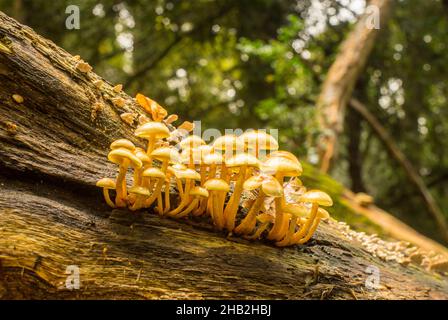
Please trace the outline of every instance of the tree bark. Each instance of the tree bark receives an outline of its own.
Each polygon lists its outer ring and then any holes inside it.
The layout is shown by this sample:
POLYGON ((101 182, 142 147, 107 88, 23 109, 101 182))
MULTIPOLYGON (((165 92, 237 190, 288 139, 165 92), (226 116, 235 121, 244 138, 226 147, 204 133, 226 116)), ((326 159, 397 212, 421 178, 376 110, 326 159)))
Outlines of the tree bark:
POLYGON ((411 163, 401 151, 387 131, 370 111, 359 101, 354 98, 350 100, 350 106, 360 114, 363 118, 371 127, 386 147, 388 151, 404 170, 407 176, 417 189, 426 205, 428 211, 434 220, 444 240, 448 242, 448 227, 447 222, 443 213, 432 196, 432 195, 426 186, 423 180, 411 163))
MULTIPOLYGON (((317 101, 318 117, 322 132, 321 139, 319 143, 321 171, 326 172, 330 169, 332 159, 336 152, 338 136, 343 130, 344 113, 346 105, 351 96, 358 77, 360 73, 363 69, 373 47, 380 30, 373 28, 370 22, 373 17, 371 13, 365 13, 358 21, 353 29, 342 44, 340 50, 335 59, 328 72, 317 101)), ((378 8, 379 12, 379 20, 381 29, 385 27, 392 3, 390 0, 371 0, 368 6, 378 8)))
POLYGON ((160 218, 150 212, 130 212, 126 210, 112 210, 104 203, 100 190, 94 186, 97 179, 116 175, 116 169, 106 161, 109 144, 118 137, 124 137, 140 144, 132 135, 134 127, 120 120, 119 114, 124 111, 142 113, 133 100, 124 93, 114 93, 111 84, 105 82, 100 89, 92 81, 103 80, 92 72, 82 73, 76 69, 77 60, 66 52, 0 12, 0 215, 0 299, 38 298, 81 299, 95 298, 134 299, 194 298, 263 299, 361 298, 366 299, 448 299, 448 279, 417 266, 412 268, 376 257, 366 251, 362 243, 350 239, 341 232, 334 220, 321 224, 313 239, 306 245, 281 249, 264 242, 251 242, 217 233, 204 221, 178 221, 160 218), (77 291, 66 289, 67 269, 71 265, 79 266, 81 286, 77 291), (370 274, 365 271, 368 265, 379 267, 381 274, 380 288, 367 290, 364 284, 370 274), (110 101, 115 97, 122 97, 126 104, 119 108, 110 101), (25 99, 18 104, 12 96, 17 93, 25 99))

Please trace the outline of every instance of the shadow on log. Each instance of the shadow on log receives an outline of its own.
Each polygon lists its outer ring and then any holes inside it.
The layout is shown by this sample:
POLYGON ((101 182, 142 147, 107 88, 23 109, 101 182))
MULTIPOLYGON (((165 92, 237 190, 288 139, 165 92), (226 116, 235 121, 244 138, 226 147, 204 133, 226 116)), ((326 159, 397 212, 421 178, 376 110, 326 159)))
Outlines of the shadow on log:
POLYGON ((307 245, 280 249, 263 242, 250 242, 237 238, 227 238, 202 222, 162 219, 148 212, 131 213, 125 210, 111 210, 103 202, 101 192, 94 185, 98 178, 115 175, 115 168, 105 161, 109 144, 116 138, 125 137, 139 144, 132 136, 134 128, 122 121, 119 115, 124 112, 141 114, 133 99, 123 93, 114 93, 111 85, 92 72, 84 73, 76 68, 79 61, 52 43, 0 12, 0 220, 0 299, 36 298, 81 299, 93 298, 138 299, 184 298, 273 299, 355 299, 409 299, 448 298, 448 279, 419 267, 380 259, 367 252, 361 244, 344 236, 335 220, 323 223, 314 237, 307 245), (80 267, 80 290, 66 290, 67 267, 71 265, 80 267), (378 267, 381 277, 377 290, 368 290, 364 284, 370 275, 365 269, 370 266, 378 267), (118 107, 112 103, 118 96, 125 100, 123 106, 118 107), (23 96, 23 102, 17 103, 12 94, 23 96), (96 85, 99 81, 103 82, 101 89, 96 85))

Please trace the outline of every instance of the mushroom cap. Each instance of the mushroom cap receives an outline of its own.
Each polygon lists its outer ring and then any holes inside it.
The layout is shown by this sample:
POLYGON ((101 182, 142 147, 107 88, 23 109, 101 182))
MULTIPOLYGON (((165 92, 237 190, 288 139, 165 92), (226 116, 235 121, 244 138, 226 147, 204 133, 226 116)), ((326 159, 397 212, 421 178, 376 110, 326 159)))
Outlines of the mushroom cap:
POLYGON ((134 186, 129 189, 129 193, 131 193, 146 196, 150 196, 151 193, 150 192, 148 188, 146 188, 139 186, 134 186))
POLYGON ((134 151, 135 156, 141 160, 143 164, 151 163, 151 159, 150 158, 143 149, 139 148, 136 148, 134 151))
POLYGON ((146 169, 142 172, 142 176, 145 177, 152 177, 156 178, 165 179, 165 175, 160 169, 153 167, 146 169))
POLYGON ((141 138, 149 138, 154 137, 157 139, 167 138, 170 136, 170 132, 167 126, 163 123, 154 121, 150 121, 138 127, 135 132, 135 135, 141 138))
POLYGON ((323 208, 319 207, 318 210, 317 214, 319 215, 317 216, 321 218, 319 219, 325 220, 329 218, 330 216, 329 212, 323 208))
POLYGON ((205 188, 197 186, 190 190, 190 195, 193 196, 205 197, 206 199, 209 195, 209 192, 205 188))
POLYGON ((140 168, 142 165, 142 161, 130 151, 128 149, 120 148, 119 149, 115 149, 108 153, 108 160, 116 164, 121 165, 126 158, 130 161, 130 165, 135 168, 140 168))
POLYGON ((228 134, 230 135, 225 135, 218 138, 214 141, 212 145, 214 149, 219 151, 230 150, 238 150, 243 151, 244 149, 244 143, 236 136, 232 134, 228 134))
POLYGON ((230 190, 230 186, 229 185, 225 180, 217 178, 213 178, 215 179, 211 179, 207 180, 204 184, 204 188, 205 188, 210 191, 222 191, 227 192, 230 190))
POLYGON ((216 153, 212 153, 205 156, 204 156, 202 160, 204 164, 208 165, 221 164, 224 162, 223 156, 220 154, 216 153))
POLYGON ((98 180, 96 184, 97 187, 99 187, 107 189, 116 189, 116 184, 114 180, 109 178, 103 178, 99 180, 98 180))
POLYGON ((277 150, 279 147, 277 140, 269 134, 261 130, 252 130, 244 133, 238 137, 249 149, 268 150, 277 150))
POLYGON ((226 166, 230 168, 235 167, 240 167, 245 165, 248 166, 255 167, 259 167, 260 165, 260 161, 255 157, 249 154, 245 153, 239 153, 226 161, 226 166))
POLYGON ((249 178, 245 181, 243 185, 243 189, 250 191, 254 190, 258 188, 262 185, 263 181, 263 177, 258 175, 257 176, 253 176, 249 178))
POLYGON ((290 152, 282 150, 278 150, 271 152, 267 157, 268 159, 277 157, 278 158, 285 158, 291 160, 295 162, 300 163, 296 156, 290 152))
POLYGON ((273 157, 268 159, 263 163, 261 167, 261 171, 267 174, 272 175, 279 173, 283 174, 284 176, 288 176, 292 177, 301 175, 303 170, 301 164, 298 162, 293 161, 289 159, 280 157, 273 157))
POLYGON ((179 144, 182 149, 189 148, 197 148, 202 145, 204 145, 206 144, 204 140, 198 136, 196 135, 190 135, 181 141, 179 144))
POLYGON ((175 170, 184 170, 188 168, 184 165, 179 163, 175 163, 177 164, 174 164, 170 167, 167 169, 172 171, 175 170))
POLYGON ((282 206, 282 210, 285 212, 292 214, 294 217, 299 218, 306 218, 309 214, 311 209, 303 204, 297 203, 287 203, 282 206))
POLYGON ((199 181, 201 180, 201 177, 199 173, 192 169, 187 169, 189 168, 182 170, 175 170, 173 171, 176 178, 181 179, 189 179, 199 181))
POLYGON ((279 197, 283 196, 283 188, 281 184, 280 184, 278 180, 272 177, 268 177, 263 180, 261 187, 262 187, 263 194, 264 192, 267 196, 274 197, 279 197))
POLYGON ((178 163, 182 160, 178 152, 175 148, 171 147, 160 147, 151 152, 151 157, 161 161, 165 161, 169 160, 170 163, 178 163))
POLYGON ((323 206, 332 206, 333 202, 331 198, 328 194, 324 192, 319 190, 314 189, 306 192, 300 196, 298 197, 298 201, 312 203, 316 203, 323 206))
POLYGON ((113 141, 110 146, 110 149, 114 150, 115 149, 122 148, 127 149, 131 151, 133 151, 137 148, 135 146, 130 140, 126 139, 120 139, 113 141))

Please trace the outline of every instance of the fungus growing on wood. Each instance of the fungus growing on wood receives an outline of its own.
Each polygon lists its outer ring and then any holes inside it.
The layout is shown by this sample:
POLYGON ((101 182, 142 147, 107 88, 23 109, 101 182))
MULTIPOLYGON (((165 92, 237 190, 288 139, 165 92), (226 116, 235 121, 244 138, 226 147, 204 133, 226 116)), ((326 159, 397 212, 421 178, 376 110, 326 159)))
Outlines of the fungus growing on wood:
POLYGON ((111 206, 123 207, 128 206, 131 211, 148 208, 157 200, 156 211, 160 214, 175 218, 210 215, 216 228, 241 235, 248 239, 257 239, 264 236, 279 246, 285 246, 307 242, 312 236, 322 219, 328 218, 328 213, 318 205, 329 205, 329 198, 317 190, 307 191, 298 177, 302 172, 302 167, 296 156, 289 152, 278 149, 278 142, 270 135, 260 130, 247 132, 238 137, 232 134, 219 137, 208 146, 200 136, 189 135, 195 124, 186 121, 176 128, 171 123, 178 119, 177 115, 168 116, 166 110, 154 101, 138 93, 136 100, 151 116, 153 121, 142 114, 139 118, 139 125, 135 131, 135 136, 147 140, 146 150, 137 147, 128 139, 118 139, 111 144, 111 151, 108 156, 109 160, 119 165, 119 173, 116 181, 98 182, 99 186, 111 186, 103 190, 106 202, 111 206), (255 191, 257 197, 246 201, 247 213, 235 228, 239 204, 244 190, 255 191), (128 167, 134 168, 133 185, 127 195, 126 174, 128 167), (173 178, 177 187, 177 206, 171 210, 171 194, 173 178), (110 200, 107 189, 116 188, 115 203, 110 200), (265 156, 260 151, 269 151, 263 163, 259 160, 265 156), (283 186, 285 177, 291 177, 284 190, 283 186), (272 199, 274 203, 274 208, 264 205, 272 199), (182 150, 180 154, 173 146, 178 143, 182 150), (232 183, 233 189, 227 202, 226 198, 232 183), (305 217, 304 212, 310 213, 305 217))
POLYGON ((283 196, 283 188, 279 182, 274 178, 270 176, 254 176, 245 181, 243 185, 243 189, 250 191, 254 190, 259 189, 258 195, 254 203, 253 203, 244 219, 241 222, 234 230, 236 234, 248 234, 252 232, 255 227, 256 223, 256 218, 263 204, 266 197, 272 197, 277 198, 283 196))
POLYGON ((138 127, 135 132, 135 136, 148 140, 147 153, 149 156, 154 149, 155 144, 158 139, 166 138, 170 136, 169 130, 165 124, 158 122, 152 121, 144 124, 138 127))
POLYGON ((209 192, 204 188, 197 186, 190 190, 189 194, 192 198, 192 200, 188 206, 188 207, 173 217, 178 218, 179 218, 183 217, 187 215, 195 209, 196 209, 199 203, 200 199, 207 198, 209 197, 209 192))
POLYGON ((212 217, 214 223, 218 230, 220 230, 225 227, 225 222, 223 212, 223 207, 220 203, 219 199, 221 194, 226 194, 230 188, 226 181, 222 179, 218 179, 214 178, 206 181, 203 187, 208 190, 212 199, 213 206, 211 209, 210 213, 212 217))
MULTIPOLYGON (((302 167, 298 161, 297 162, 283 157, 269 157, 263 165, 261 170, 267 174, 274 175, 281 185, 283 185, 284 177, 294 177, 299 176, 302 172, 302 167)), ((282 236, 286 230, 288 224, 288 220, 283 217, 282 207, 284 203, 284 198, 275 198, 275 219, 273 227, 268 235, 268 239, 273 240, 281 240, 282 236)))
POLYGON ((99 187, 103 188, 103 195, 106 202, 110 207, 114 208, 116 207, 114 203, 110 198, 109 191, 111 189, 116 189, 116 185, 115 181, 109 178, 103 178, 99 180, 98 180, 96 184, 97 187, 99 187))
POLYGON ((318 190, 309 190, 300 197, 299 201, 312 204, 310 213, 305 224, 304 224, 302 228, 293 235, 291 241, 293 243, 298 243, 303 237, 307 236, 308 232, 312 226, 318 214, 319 205, 324 206, 332 206, 333 202, 330 196, 326 193, 322 191, 318 190))
POLYGON ((24 102, 24 98, 20 95, 18 94, 13 94, 12 97, 15 102, 19 103, 19 104, 24 102))
POLYGON ((125 207, 126 205, 125 201, 127 197, 126 186, 126 175, 128 167, 131 166, 138 169, 142 166, 142 162, 128 149, 122 148, 114 149, 108 154, 108 159, 112 162, 119 165, 119 173, 117 177, 116 184, 116 189, 117 193, 116 198, 116 207, 125 207))
POLYGON ((118 84, 114 86, 113 89, 114 92, 118 93, 122 91, 123 86, 122 84, 118 84))
POLYGON ((231 232, 235 226, 235 219, 238 208, 241 195, 243 188, 243 184, 245 180, 246 176, 246 169, 249 167, 253 167, 258 168, 260 164, 258 159, 248 154, 244 153, 240 153, 226 161, 225 166, 233 169, 238 168, 239 170, 236 176, 236 181, 235 185, 234 190, 231 197, 228 202, 224 211, 224 218, 226 222, 227 231, 231 232))

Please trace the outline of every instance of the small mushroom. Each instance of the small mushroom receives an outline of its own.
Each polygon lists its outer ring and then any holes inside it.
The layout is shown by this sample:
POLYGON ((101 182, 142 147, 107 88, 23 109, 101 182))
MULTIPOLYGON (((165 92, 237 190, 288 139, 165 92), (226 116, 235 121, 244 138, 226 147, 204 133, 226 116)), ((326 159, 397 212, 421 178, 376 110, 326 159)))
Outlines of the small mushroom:
POLYGON ((178 115, 174 114, 169 115, 165 120, 166 125, 167 124, 171 124, 176 121, 178 120, 178 115))
POLYGON ((228 202, 224 211, 224 219, 226 223, 227 230, 230 232, 234 229, 235 225, 235 220, 243 187, 244 182, 246 177, 246 168, 251 167, 259 168, 259 160, 251 155, 244 153, 240 153, 226 161, 226 167, 231 168, 239 168, 236 179, 234 190, 231 197, 228 202))
POLYGON ((203 187, 210 192, 210 197, 212 197, 212 202, 213 206, 211 209, 210 213, 212 217, 214 223, 216 227, 220 230, 225 226, 223 211, 223 207, 219 200, 222 193, 226 194, 230 188, 227 182, 222 179, 215 178, 206 181, 203 187))
MULTIPOLYGON (((151 167, 144 170, 141 175, 142 175, 142 182, 143 188, 147 189, 148 190, 148 194, 147 195, 143 195, 143 197, 137 197, 136 200, 131 208, 131 210, 136 210, 141 208, 145 202, 145 199, 151 196, 151 188, 148 188, 145 180, 152 178, 163 182, 165 178, 165 175, 160 169, 151 167)), ((162 205, 163 204, 159 203, 158 204, 159 211, 161 209, 162 205)), ((159 212, 159 213, 163 211, 164 210, 160 211, 159 212)), ((156 197, 154 198, 157 198, 157 194, 156 197)))
POLYGON ((77 63, 76 67, 80 72, 87 73, 91 71, 92 69, 92 67, 87 63, 82 60, 81 60, 77 63))
POLYGON ((241 222, 235 229, 234 232, 237 234, 248 234, 252 232, 255 227, 256 223, 256 217, 260 211, 266 197, 273 197, 275 198, 283 196, 283 188, 278 181, 274 178, 270 176, 253 176, 244 182, 243 188, 250 191, 252 190, 259 189, 258 197, 257 198, 250 208, 247 214, 241 222))
POLYGON ((312 236, 316 230, 321 220, 325 220, 329 218, 330 216, 327 210, 326 210, 322 208, 318 208, 317 215, 307 233, 304 237, 297 241, 292 241, 291 245, 292 244, 303 244, 307 242, 312 236))
MULTIPOLYGON (((264 163, 261 168, 261 171, 265 173, 265 174, 274 175, 281 185, 283 185, 284 177, 295 177, 301 175, 302 171, 302 167, 300 163, 284 157, 269 157, 264 163)), ((273 228, 270 231, 268 235, 268 239, 273 240, 278 240, 278 241, 282 239, 282 235, 286 234, 288 226, 288 220, 284 216, 282 210, 284 203, 284 197, 280 197, 275 199, 275 219, 273 228)))
POLYGON ((209 192, 204 188, 197 186, 191 189, 189 194, 193 199, 188 206, 188 207, 176 215, 175 214, 175 218, 181 218, 187 215, 197 207, 199 203, 200 199, 205 199, 209 197, 209 192))
POLYGON ((246 239, 250 240, 254 240, 259 239, 262 234, 269 226, 271 224, 274 222, 274 218, 271 214, 267 213, 263 213, 263 214, 258 215, 256 219, 261 225, 256 229, 255 233, 250 236, 245 236, 246 239))
POLYGON ((189 182, 201 181, 200 174, 193 170, 188 168, 184 170, 174 170, 174 174, 178 180, 185 180, 185 186, 183 194, 180 202, 176 208, 166 213, 170 216, 175 216, 182 211, 182 209, 186 207, 190 202, 190 190, 195 186, 189 182))
POLYGON ((319 190, 309 190, 299 197, 299 201, 312 204, 310 214, 304 226, 297 232, 292 236, 291 241, 293 243, 298 243, 304 237, 309 234, 310 229, 316 218, 318 214, 319 205, 324 206, 332 206, 333 202, 330 196, 324 192, 319 190))
POLYGON ((126 102, 125 99, 121 98, 122 97, 118 97, 116 98, 111 98, 112 103, 117 107, 119 107, 119 108, 124 106, 126 102))
POLYGON ((144 110, 150 114, 154 122, 161 122, 167 115, 167 111, 155 101, 147 97, 142 94, 138 93, 136 96, 136 99, 138 103, 144 110))
POLYGON ((130 193, 136 196, 136 199, 133 205, 128 208, 133 211, 137 210, 141 208, 142 199, 146 199, 145 198, 150 196, 150 190, 147 188, 140 186, 134 186, 129 189, 129 193, 130 193))
POLYGON ((290 203, 283 206, 283 212, 291 215, 291 218, 289 222, 289 226, 288 231, 284 238, 280 241, 277 241, 276 244, 278 246, 287 246, 291 244, 291 240, 296 230, 296 226, 302 227, 305 223, 302 223, 303 219, 309 214, 310 210, 311 209, 300 203, 298 204, 292 204, 290 203))
POLYGON ((98 180, 96 184, 97 187, 99 187, 103 188, 103 192, 104 198, 106 202, 110 207, 114 208, 116 207, 113 201, 111 201, 109 193, 109 189, 116 189, 116 185, 115 181, 109 178, 103 178, 99 180, 98 180))
POLYGON ((243 142, 245 147, 245 151, 253 155, 259 159, 261 151, 268 151, 277 150, 279 147, 277 140, 269 134, 268 134, 263 131, 259 130, 253 130, 251 131, 247 131, 237 138, 243 142))
POLYGON ((126 176, 127 170, 129 166, 133 167, 137 169, 141 167, 142 163, 130 150, 123 148, 119 148, 117 149, 113 149, 108 155, 108 159, 112 162, 119 165, 119 173, 117 177, 116 184, 116 189, 117 193, 116 198, 116 207, 122 207, 126 206, 124 201, 127 197, 126 184, 126 176))
POLYGON ((149 156, 154 149, 155 143, 158 139, 168 138, 170 135, 169 129, 166 126, 166 125, 160 122, 151 121, 144 124, 140 126, 136 129, 135 134, 138 137, 143 138, 148 140, 147 153, 149 156))
POLYGON ((126 123, 129 125, 132 125, 134 122, 137 115, 138 114, 127 112, 125 113, 120 114, 120 118, 126 123))
MULTIPOLYGON (((161 171, 166 175, 167 170, 169 163, 179 163, 180 157, 176 149, 171 147, 162 147, 157 149, 156 149, 151 153, 151 157, 162 162, 161 167, 161 171)), ((145 205, 147 207, 151 206, 151 205, 161 194, 162 188, 164 184, 164 179, 159 179, 157 183, 153 193, 150 198, 146 200, 145 205)), ((162 212, 163 214, 163 209, 162 212)))

